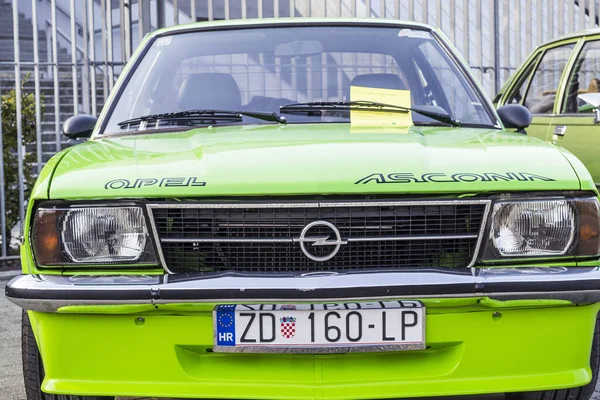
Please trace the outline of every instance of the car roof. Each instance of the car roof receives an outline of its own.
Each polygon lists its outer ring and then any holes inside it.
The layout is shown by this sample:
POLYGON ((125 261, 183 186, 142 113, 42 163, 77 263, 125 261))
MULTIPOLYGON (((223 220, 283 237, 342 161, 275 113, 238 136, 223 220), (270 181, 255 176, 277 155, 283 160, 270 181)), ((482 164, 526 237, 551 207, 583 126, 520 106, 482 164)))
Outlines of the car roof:
POLYGON ((173 26, 159 29, 153 32, 151 36, 161 35, 183 31, 193 30, 196 28, 219 28, 226 29, 240 27, 249 27, 256 26, 267 27, 271 26, 318 25, 322 26, 333 25, 347 25, 380 27, 387 26, 397 26, 401 25, 410 28, 424 29, 431 31, 438 30, 429 25, 410 21, 404 21, 388 19, 368 18, 287 18, 239 19, 197 22, 173 26))
POLYGON ((536 48, 538 48, 566 40, 578 38, 586 36, 600 35, 600 28, 595 28, 593 29, 588 29, 561 36, 544 43, 536 48))

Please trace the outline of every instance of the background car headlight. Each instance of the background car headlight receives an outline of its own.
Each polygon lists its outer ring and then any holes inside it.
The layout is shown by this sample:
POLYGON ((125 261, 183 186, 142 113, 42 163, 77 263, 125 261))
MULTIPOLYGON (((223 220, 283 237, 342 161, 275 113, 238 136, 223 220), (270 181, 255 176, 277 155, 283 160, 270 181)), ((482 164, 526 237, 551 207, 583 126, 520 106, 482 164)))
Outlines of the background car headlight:
POLYGON ((484 249, 483 261, 498 260, 507 257, 541 257, 564 256, 597 256, 600 252, 600 208, 596 197, 585 199, 557 199, 522 201, 502 201, 494 203, 490 220, 490 226, 488 239, 484 249))
POLYGON ((93 207, 41 207, 37 210, 33 224, 32 241, 35 259, 40 266, 54 266, 87 264, 100 265, 136 265, 143 264, 156 265, 156 258, 143 210, 137 206, 93 207))

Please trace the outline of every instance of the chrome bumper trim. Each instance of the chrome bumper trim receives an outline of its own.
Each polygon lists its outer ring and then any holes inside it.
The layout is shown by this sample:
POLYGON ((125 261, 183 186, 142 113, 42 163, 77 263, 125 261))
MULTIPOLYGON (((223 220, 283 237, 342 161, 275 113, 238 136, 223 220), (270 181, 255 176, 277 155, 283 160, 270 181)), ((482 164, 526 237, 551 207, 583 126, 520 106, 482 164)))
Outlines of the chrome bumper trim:
POLYGON ((534 299, 552 299, 565 300, 580 304, 600 302, 600 269, 595 267, 583 268, 535 267, 531 268, 499 268, 479 269, 476 276, 440 271, 352 273, 326 275, 322 274, 253 276, 237 274, 203 275, 169 275, 140 278, 115 276, 113 281, 108 277, 84 277, 20 275, 7 283, 5 291, 8 299, 24 309, 45 312, 57 312, 60 308, 68 306, 136 304, 150 304, 154 305, 191 302, 237 303, 244 302, 305 302, 418 298, 442 298, 487 297, 499 300, 534 299))

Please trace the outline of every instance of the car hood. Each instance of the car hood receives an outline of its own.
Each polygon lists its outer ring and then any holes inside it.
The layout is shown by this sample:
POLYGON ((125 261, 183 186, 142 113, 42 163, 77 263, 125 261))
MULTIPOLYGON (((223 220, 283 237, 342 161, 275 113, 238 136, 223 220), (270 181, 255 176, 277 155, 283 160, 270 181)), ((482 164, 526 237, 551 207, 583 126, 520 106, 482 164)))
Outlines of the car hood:
POLYGON ((403 128, 355 127, 348 124, 292 124, 286 125, 224 126, 217 128, 202 128, 179 132, 153 133, 96 139, 73 147, 63 157, 54 171, 49 191, 49 198, 80 198, 153 197, 157 198, 176 197, 360 194, 370 193, 429 194, 470 194, 486 192, 561 190, 580 190, 581 184, 570 163, 553 145, 521 134, 489 129, 422 127, 403 128))

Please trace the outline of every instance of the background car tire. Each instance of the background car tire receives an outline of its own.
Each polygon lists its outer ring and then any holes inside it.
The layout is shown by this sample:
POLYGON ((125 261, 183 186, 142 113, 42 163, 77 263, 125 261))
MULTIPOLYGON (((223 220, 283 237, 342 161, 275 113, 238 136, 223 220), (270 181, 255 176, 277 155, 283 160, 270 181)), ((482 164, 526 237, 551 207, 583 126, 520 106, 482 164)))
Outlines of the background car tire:
POLYGON ((69 395, 55 395, 43 393, 40 388, 44 377, 44 370, 40 354, 33 333, 27 311, 22 311, 22 355, 23 373, 27 400, 114 400, 114 397, 85 396, 69 395))
POLYGON ((591 382, 584 386, 568 389, 532 392, 510 393, 506 393, 506 400, 589 400, 594 392, 599 373, 600 361, 600 314, 597 315, 590 359, 590 364, 592 372, 592 378, 591 382))

